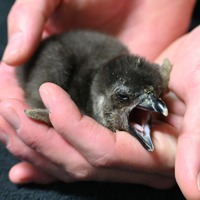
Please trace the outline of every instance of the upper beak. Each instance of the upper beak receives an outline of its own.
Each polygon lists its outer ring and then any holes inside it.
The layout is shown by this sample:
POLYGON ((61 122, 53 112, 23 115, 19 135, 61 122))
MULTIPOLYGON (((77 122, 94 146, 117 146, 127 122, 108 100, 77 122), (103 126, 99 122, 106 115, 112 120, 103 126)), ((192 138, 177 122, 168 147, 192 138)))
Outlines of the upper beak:
MULTIPOLYGON (((141 96, 140 95, 140 100, 136 107, 131 111, 130 115, 134 115, 133 112, 135 111, 136 113, 140 112, 140 113, 143 112, 142 120, 141 118, 140 120, 140 124, 136 124, 136 123, 130 121, 129 124, 129 131, 136 136, 136 137, 145 148, 146 149, 149 151, 154 151, 154 146, 151 137, 151 113, 154 112, 158 112, 166 116, 168 115, 168 110, 165 103, 159 98, 154 95, 155 94, 149 93, 151 94, 145 94, 141 96), (137 108, 137 112, 136 111, 137 108)), ((134 116, 134 118, 139 118, 139 116, 134 116)))
POLYGON ((152 93, 148 94, 143 95, 145 96, 141 96, 141 100, 137 106, 143 108, 143 109, 151 111, 160 113, 164 115, 165 116, 169 115, 168 114, 168 110, 166 105, 161 99, 157 97, 152 93))

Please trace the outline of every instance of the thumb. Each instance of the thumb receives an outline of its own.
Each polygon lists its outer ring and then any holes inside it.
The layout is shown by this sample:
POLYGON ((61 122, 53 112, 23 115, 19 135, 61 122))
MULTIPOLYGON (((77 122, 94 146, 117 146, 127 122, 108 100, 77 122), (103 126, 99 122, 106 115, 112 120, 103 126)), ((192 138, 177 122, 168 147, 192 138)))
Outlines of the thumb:
POLYGON ((9 14, 8 19, 8 43, 6 48, 2 59, 6 64, 15 66, 24 63, 32 54, 40 41, 45 22, 55 9, 58 4, 59 4, 60 0, 42 0, 38 1, 32 0, 27 1, 25 0, 19 0, 14 3, 9 14))
POLYGON ((200 89, 199 87, 189 91, 191 91, 190 96, 190 100, 186 103, 187 109, 184 118, 181 133, 178 139, 178 145, 176 158, 175 171, 177 181, 180 187, 187 199, 200 199, 200 161, 199 157, 200 149, 200 123, 199 125, 200 119, 199 111, 200 109, 200 89))

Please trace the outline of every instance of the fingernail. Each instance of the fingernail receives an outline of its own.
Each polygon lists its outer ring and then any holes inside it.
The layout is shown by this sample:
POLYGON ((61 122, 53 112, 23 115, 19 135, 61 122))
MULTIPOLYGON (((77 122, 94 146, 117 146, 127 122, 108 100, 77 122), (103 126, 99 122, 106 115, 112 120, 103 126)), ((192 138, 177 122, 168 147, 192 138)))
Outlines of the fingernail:
POLYGON ((14 34, 9 38, 8 44, 3 55, 2 60, 5 62, 10 61, 8 60, 12 59, 12 56, 15 56, 15 54, 19 53, 20 49, 21 51, 23 40, 23 32, 18 32, 14 34))
POLYGON ((16 129, 16 130, 20 128, 20 120, 16 112, 13 108, 4 108, 3 110, 5 111, 1 112, 1 114, 8 123, 15 129, 16 129))
POLYGON ((4 145, 6 145, 8 142, 8 138, 7 134, 1 131, 0 132, 0 142, 4 145))
POLYGON ((44 90, 41 86, 40 89, 39 89, 42 100, 46 100, 45 101, 44 103, 46 108, 50 111, 49 109, 51 108, 51 101, 48 100, 51 100, 51 96, 49 92, 45 89, 44 90))

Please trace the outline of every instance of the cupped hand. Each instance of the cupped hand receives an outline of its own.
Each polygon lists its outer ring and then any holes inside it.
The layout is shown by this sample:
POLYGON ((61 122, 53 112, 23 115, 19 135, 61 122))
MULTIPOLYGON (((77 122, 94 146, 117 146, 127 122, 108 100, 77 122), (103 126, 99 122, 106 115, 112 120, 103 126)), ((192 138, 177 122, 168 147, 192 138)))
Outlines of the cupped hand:
POLYGON ((191 14, 196 0, 177 0, 172 3, 167 0, 157 1, 153 3, 151 1, 129 0, 105 0, 101 1, 97 0, 39 0, 16 0, 9 14, 8 21, 8 26, 9 42, 3 57, 4 62, 10 65, 19 65, 25 62, 32 54, 41 40, 41 37, 45 37, 57 33, 74 29, 91 29, 109 33, 117 37, 128 46, 131 51, 147 57, 149 59, 153 60, 164 48, 187 30, 190 20, 191 14))
MULTIPOLYGON (((173 64, 169 85, 170 89, 178 95, 179 99, 170 93, 166 98, 169 108, 169 116, 164 121, 154 125, 153 130, 153 138, 155 146, 155 152, 152 154, 143 149, 136 139, 124 132, 113 133, 98 124, 89 117, 82 116, 66 92, 54 85, 48 83, 43 85, 40 90, 44 102, 51 113, 50 115, 54 128, 49 128, 47 126, 31 120, 24 115, 23 111, 27 106, 22 103, 18 100, 8 99, 1 102, 1 107, 0 111, 5 120, 1 128, 7 134, 9 139, 6 143, 11 152, 21 158, 30 162, 34 166, 22 163, 31 170, 23 175, 25 177, 29 175, 28 180, 43 182, 49 182, 54 177, 68 182, 78 180, 99 180, 131 182, 137 183, 148 184, 155 187, 165 187, 170 185, 173 181, 173 167, 176 150, 176 136, 178 136, 178 142, 175 167, 176 179, 185 196, 189 199, 199 199, 199 185, 198 181, 199 177, 199 161, 198 157, 199 137, 199 116, 198 112, 199 104, 199 68, 200 62, 199 58, 200 46, 199 36, 200 32, 200 26, 190 33, 181 38, 171 45, 158 59, 160 61, 167 56, 173 64), (18 120, 13 119, 16 114, 18 120), (43 174, 40 178, 37 174, 43 174), (51 176, 41 172, 44 171, 51 176), (176 134, 180 132, 179 136, 176 134)), ((18 179, 16 182, 24 182, 18 179)))
MULTIPOLYGON (((199 29, 196 30, 177 41, 160 56, 159 61, 166 57, 170 58, 173 64, 170 87, 180 98, 170 94, 166 99, 170 108, 169 117, 153 127, 153 138, 156 150, 153 154, 146 152, 134 138, 123 132, 112 133, 89 118, 82 116, 67 95, 59 88, 52 85, 48 90, 47 85, 42 86, 41 91, 60 96, 59 101, 63 101, 68 103, 67 107, 62 111, 63 117, 70 115, 64 110, 72 106, 71 115, 74 123, 64 126, 61 118, 57 118, 58 112, 53 108, 57 106, 53 99, 48 99, 43 93, 43 99, 46 104, 50 101, 49 107, 54 125, 54 129, 30 120, 24 115, 23 110, 28 106, 24 103, 23 92, 16 83, 13 70, 1 63, 1 99, 5 99, 1 103, 1 113, 4 118, 0 118, 1 129, 0 140, 5 143, 10 152, 22 159, 28 161, 15 166, 10 173, 10 177, 14 182, 19 183, 30 181, 45 183, 58 179, 68 182, 78 180, 104 180, 130 182, 146 184, 155 187, 167 187, 174 183, 173 174, 174 160, 176 149, 176 136, 181 126, 181 134, 178 140, 178 147, 176 159, 176 178, 184 194, 190 199, 199 199, 198 184, 198 173, 199 169, 198 148, 199 139, 198 134, 198 71, 198 39, 199 29), (62 144, 66 148, 63 154, 57 155, 58 144, 62 144), (84 126, 78 126, 79 122, 84 122, 86 127, 90 126, 95 133, 90 137, 93 132, 83 129, 84 126), (12 120, 15 113, 19 121, 12 120), (55 138, 59 143, 52 142, 55 138), (19 122, 19 127, 14 126, 19 122), (52 149, 52 143, 56 146, 52 149), (29 133, 32 128, 33 132, 29 133)), ((13 7, 9 16, 9 44, 4 55, 4 62, 13 65, 19 65, 29 58, 37 46, 41 38, 59 32, 79 27, 100 30, 111 33, 128 45, 131 51, 145 56, 152 60, 171 42, 183 33, 188 25, 194 1, 178 1, 171 3, 163 0, 150 5, 146 2, 136 1, 112 1, 96 4, 99 10, 91 9, 97 7, 91 1, 81 4, 82 1, 50 1, 44 0, 39 2, 18 0, 13 7), (64 22, 65 17, 72 19, 73 24, 68 21, 64 22), (88 24, 81 19, 89 19, 88 24), (113 12, 109 13, 111 7, 113 12), (104 15, 105 10, 109 11, 104 15)))
MULTIPOLYGON (((200 117, 199 113, 200 107, 200 55, 200 41, 199 37, 200 33, 200 25, 190 33, 187 34, 181 38, 176 42, 169 47, 158 59, 161 60, 167 56, 171 60, 173 65, 171 73, 170 80, 169 88, 184 102, 185 106, 185 112, 184 114, 177 145, 177 151, 175 167, 175 171, 176 179, 183 193, 187 199, 200 199, 200 161, 199 156, 200 148, 200 123, 199 125, 200 117)), ((177 106, 175 109, 176 110, 180 109, 177 106)))
MULTIPOLYGON (((0 101, 3 101, 3 99, 15 99, 19 100, 25 104, 24 99, 24 92, 19 85, 17 80, 15 76, 15 69, 12 67, 7 65, 2 62, 0 64, 0 76, 1 74, 0 83, 0 101)), ((26 162, 23 162, 16 165, 11 172, 11 181, 21 183, 29 181, 32 176, 34 176, 37 181, 37 176, 38 178, 40 183, 48 183, 55 180, 55 178, 49 175, 47 175, 43 172, 41 172, 33 166, 26 162)), ((19 149, 20 144, 21 144, 25 145, 18 139, 16 139, 15 133, 10 129, 12 129, 10 125, 0 116, 0 142, 1 142, 6 145, 8 149, 10 149, 11 152, 18 157, 20 157, 21 153, 24 149, 19 149), (9 130, 9 134, 7 134, 6 130, 9 130), (17 155, 20 154, 19 156, 17 155)))
POLYGON ((37 178, 37 182, 53 181, 48 177, 46 179, 38 177, 42 171, 60 180, 68 182, 83 180, 109 181, 138 183, 151 186, 151 187, 164 188, 171 186, 174 182, 174 167, 176 147, 176 140, 177 130, 170 125, 159 122, 154 124, 153 131, 153 138, 156 151, 152 153, 147 152, 136 139, 126 132, 119 132, 114 133, 105 128, 89 117, 82 115, 67 93, 57 86, 51 83, 47 83, 41 86, 40 91, 43 100, 50 113, 50 117, 54 127, 49 127, 41 123, 36 122, 28 118, 23 111, 28 107, 19 100, 13 99, 7 99, 2 101, 0 105, 0 113, 9 125, 2 128, 8 136, 6 143, 8 150, 13 154, 38 168, 38 174, 35 167, 32 171, 32 176, 26 174, 19 179, 18 182, 28 181, 27 175, 30 177, 29 181, 33 181, 37 178))
MULTIPOLYGON (((24 110, 28 107, 25 102, 23 90, 19 86, 15 76, 14 68, 1 63, 0 71, 2 75, 0 87, 1 93, 0 114, 0 141, 4 143, 8 150, 14 155, 24 161, 14 166, 10 172, 10 180, 16 183, 36 182, 41 183, 48 183, 59 179, 68 182, 82 180, 91 180, 139 183, 159 188, 165 188, 174 184, 174 177, 173 172, 176 147, 176 143, 177 129, 171 125, 160 122, 153 125, 153 138, 156 150, 154 153, 147 152, 136 139, 127 133, 123 132, 113 133, 100 125, 92 119, 81 115, 79 111, 66 92, 57 86, 50 84, 44 84, 41 88, 41 94, 46 105, 51 111, 51 117, 54 124, 54 128, 50 128, 43 124, 33 121, 25 115, 24 110), (53 99, 47 96, 44 96, 48 92, 53 99), (49 99, 53 104, 48 106, 49 99), (59 108, 59 104, 64 106, 59 108)), ((173 115, 174 122, 180 123, 181 117, 173 115)))
MULTIPOLYGON (((1 112, 0 125, 0 139, 11 153, 25 162, 20 163, 11 169, 10 178, 14 183, 24 183, 32 181, 42 183, 48 183, 59 179, 68 182, 82 180, 110 181, 139 183, 159 188, 165 188, 174 184, 174 177, 173 173, 175 158, 177 129, 171 125, 160 122, 154 124, 153 129, 153 138, 156 150, 154 153, 147 152, 136 139, 127 133, 123 132, 113 133, 99 124, 89 117, 82 116, 78 109, 69 97, 67 93, 57 86, 52 84, 44 84, 40 89, 42 97, 47 107, 51 112, 51 119, 55 128, 50 128, 43 124, 34 121, 27 117, 23 111, 28 107, 24 101, 23 92, 16 80, 13 68, 1 63, 1 73, 3 74, 0 85, 1 93, 0 114, 1 112)), ((181 118, 173 115, 174 121, 179 122, 181 118)))

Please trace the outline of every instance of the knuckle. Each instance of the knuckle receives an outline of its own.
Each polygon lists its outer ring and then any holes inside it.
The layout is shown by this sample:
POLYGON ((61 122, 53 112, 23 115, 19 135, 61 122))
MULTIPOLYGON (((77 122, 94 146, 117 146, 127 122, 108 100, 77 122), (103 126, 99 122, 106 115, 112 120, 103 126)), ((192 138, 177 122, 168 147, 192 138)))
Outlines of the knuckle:
POLYGON ((82 166, 78 166, 69 170, 69 169, 66 170, 68 173, 70 177, 71 178, 75 180, 87 180, 91 179, 91 171, 89 167, 88 166, 80 165, 82 166))
POLYGON ((39 141, 34 139, 33 139, 29 141, 28 141, 27 145, 32 149, 36 151, 36 152, 40 152, 40 146, 41 146, 39 141))
POLYGON ((19 149, 15 147, 17 146, 11 145, 10 141, 6 146, 7 150, 11 153, 16 157, 19 157, 21 154, 19 150, 17 150, 19 149))
POLYGON ((6 147, 9 152, 14 156, 22 160, 27 160, 28 156, 29 158, 30 150, 26 148, 22 148, 15 144, 13 144, 9 142, 6 147))
POLYGON ((91 163, 93 166, 98 168, 107 167, 111 166, 111 161, 107 155, 106 155, 104 156, 103 156, 97 159, 92 160, 91 163))

